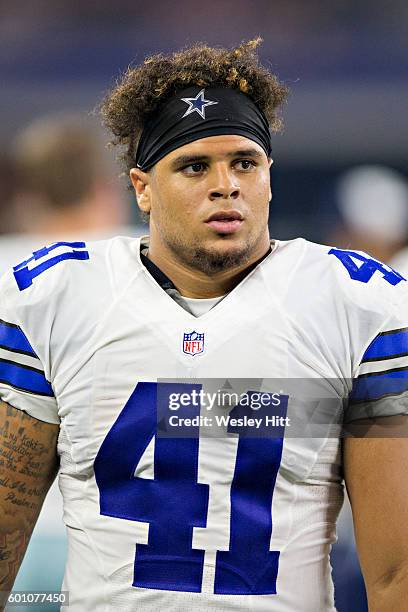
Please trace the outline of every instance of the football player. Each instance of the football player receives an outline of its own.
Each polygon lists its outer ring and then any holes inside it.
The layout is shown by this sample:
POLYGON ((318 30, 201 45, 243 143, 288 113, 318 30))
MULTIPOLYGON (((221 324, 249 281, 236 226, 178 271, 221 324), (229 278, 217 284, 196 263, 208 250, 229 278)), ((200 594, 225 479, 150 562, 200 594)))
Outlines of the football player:
POLYGON ((403 438, 347 439, 342 452, 338 425, 370 417, 403 419, 407 412, 408 366, 408 317, 406 281, 401 275, 365 254, 310 243, 301 238, 287 241, 270 240, 268 229, 272 132, 280 127, 277 113, 287 90, 257 59, 255 40, 230 50, 197 46, 169 56, 158 55, 131 69, 105 100, 101 113, 120 147, 141 210, 149 220, 149 237, 122 237, 93 243, 59 242, 40 249, 15 266, 1 280, 0 335, 0 395, 2 399, 0 429, 0 590, 10 590, 43 500, 58 467, 69 545, 63 589, 69 591, 71 610, 80 612, 113 610, 331 612, 335 609, 329 557, 345 479, 352 502, 357 540, 371 612, 405 610, 408 586, 407 443, 403 438), (308 428, 321 403, 300 390, 310 379, 331 395, 320 417, 308 428), (230 413, 207 399, 224 391, 238 394, 230 413), (210 432, 211 418, 236 415, 210 432), (275 417, 277 435, 268 435, 267 420, 275 417), (261 434, 252 434, 258 420, 264 423, 261 434), (256 403, 246 411, 242 397, 256 403))

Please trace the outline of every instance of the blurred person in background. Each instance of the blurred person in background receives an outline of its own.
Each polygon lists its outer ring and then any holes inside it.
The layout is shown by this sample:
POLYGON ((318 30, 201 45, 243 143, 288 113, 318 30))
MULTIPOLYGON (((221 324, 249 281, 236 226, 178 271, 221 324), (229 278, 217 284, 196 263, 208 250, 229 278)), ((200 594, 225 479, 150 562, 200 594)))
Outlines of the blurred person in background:
MULTIPOLYGON (((2 232, 8 230, 14 232, 0 236, 0 273, 28 257, 31 252, 58 240, 78 240, 103 238, 120 233, 128 235, 137 232, 137 228, 129 227, 130 207, 125 190, 118 179, 119 169, 106 149, 102 131, 94 119, 84 114, 60 113, 35 120, 18 134, 11 146, 12 154, 0 167, 2 174, 2 232)), ((21 568, 15 589, 26 590, 45 589, 60 590, 65 560, 66 548, 65 530, 62 521, 62 502, 58 487, 55 483, 51 488, 35 530, 29 551, 21 568)))
MULTIPOLYGON (((406 237, 405 243, 403 247, 393 255, 389 262, 390 265, 402 274, 408 279, 408 238, 406 237)), ((401 181, 403 190, 403 197, 405 205, 405 211, 408 211, 408 182, 407 180, 401 181)))
POLYGON ((10 215, 13 219, 14 234, 0 238, 0 273, 10 266, 15 264, 30 251, 60 239, 93 239, 106 237, 120 233, 134 233, 134 229, 127 227, 130 217, 130 206, 125 192, 118 179, 118 169, 106 149, 101 129, 95 125, 91 117, 79 114, 60 113, 35 120, 18 134, 11 146, 15 172, 15 192, 10 204, 10 215))
POLYGON ((408 237, 408 185, 406 180, 400 173, 393 169, 382 165, 363 165, 354 167, 340 176, 336 186, 336 202, 341 221, 329 235, 327 239, 328 243, 343 248, 355 249, 367 252, 377 259, 388 264, 406 242, 408 237))

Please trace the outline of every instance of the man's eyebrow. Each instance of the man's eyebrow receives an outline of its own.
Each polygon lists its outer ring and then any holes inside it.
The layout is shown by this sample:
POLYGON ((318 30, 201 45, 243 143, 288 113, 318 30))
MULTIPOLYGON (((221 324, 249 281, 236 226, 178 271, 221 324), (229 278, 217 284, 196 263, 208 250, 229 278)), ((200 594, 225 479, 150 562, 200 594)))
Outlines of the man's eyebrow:
POLYGON ((173 168, 196 163, 203 162, 207 162, 210 160, 210 156, 206 155, 182 155, 172 160, 171 165, 173 168))
POLYGON ((246 149, 243 149, 237 150, 227 155, 230 157, 251 157, 260 158, 263 156, 261 151, 258 150, 254 148, 250 148, 246 149))
MULTIPOLYGON (((175 158, 171 163, 172 168, 178 168, 176 167, 186 166, 191 164, 210 161, 211 156, 202 154, 203 155, 182 155, 175 158)), ((262 158, 262 153, 258 150, 254 148, 244 149, 236 150, 230 153, 228 153, 228 157, 232 158, 237 157, 245 157, 262 158)))

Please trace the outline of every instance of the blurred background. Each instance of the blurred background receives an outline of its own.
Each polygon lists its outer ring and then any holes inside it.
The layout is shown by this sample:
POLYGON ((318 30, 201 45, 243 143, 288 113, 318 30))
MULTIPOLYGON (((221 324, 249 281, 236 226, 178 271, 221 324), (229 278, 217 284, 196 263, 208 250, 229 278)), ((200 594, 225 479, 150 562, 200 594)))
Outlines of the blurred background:
MULTIPOLYGON (((108 139, 91 112, 129 64, 141 62, 146 54, 171 51, 198 41, 228 47, 260 34, 264 40, 259 56, 292 90, 284 111, 285 131, 274 137, 273 194, 270 222, 272 235, 283 240, 301 235, 314 241, 363 250, 408 274, 408 123, 407 119, 408 69, 408 4, 403 0, 333 0, 326 2, 319 0, 209 0, 201 3, 127 0, 69 3, 58 0, 0 0, 0 271, 21 261, 30 250, 61 238, 95 238, 122 233, 136 235, 147 230, 140 223, 135 204, 111 152, 104 146, 108 139)), ((47 501, 16 584, 16 589, 59 589, 63 573, 65 543, 58 489, 54 487, 47 501)), ((339 543, 332 548, 337 607, 340 612, 366 611, 364 589, 354 548, 349 509, 346 505, 339 524, 339 543)))

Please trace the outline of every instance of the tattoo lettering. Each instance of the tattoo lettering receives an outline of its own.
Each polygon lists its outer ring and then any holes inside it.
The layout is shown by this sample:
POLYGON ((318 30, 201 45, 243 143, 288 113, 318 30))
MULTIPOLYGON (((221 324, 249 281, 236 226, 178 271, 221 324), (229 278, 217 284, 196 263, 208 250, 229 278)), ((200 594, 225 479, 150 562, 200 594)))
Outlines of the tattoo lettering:
POLYGON ((6 405, 6 417, 18 418, 22 422, 29 421, 31 426, 38 430, 42 430, 45 424, 41 421, 32 418, 31 416, 20 410, 18 410, 7 404, 6 405))
POLYGON ((6 591, 11 589, 46 493, 57 471, 56 443, 58 434, 58 427, 39 421, 20 411, 0 402, 0 591, 6 591))
POLYGON ((7 534, 0 533, 0 590, 9 590, 12 586, 13 581, 25 552, 27 544, 27 538, 25 534, 22 530, 16 530, 7 534))
MULTIPOLYGON (((34 438, 26 433, 25 427, 20 427, 16 433, 11 432, 9 421, 6 421, 0 432, 0 477, 4 470, 13 472, 33 478, 42 478, 49 464, 49 453, 56 441, 56 435, 55 433, 47 439, 47 444, 34 438)), ((18 481, 12 484, 13 487, 18 486, 18 481)))

